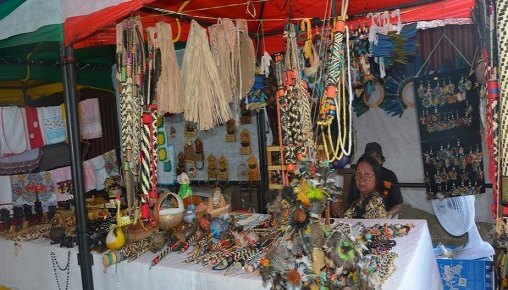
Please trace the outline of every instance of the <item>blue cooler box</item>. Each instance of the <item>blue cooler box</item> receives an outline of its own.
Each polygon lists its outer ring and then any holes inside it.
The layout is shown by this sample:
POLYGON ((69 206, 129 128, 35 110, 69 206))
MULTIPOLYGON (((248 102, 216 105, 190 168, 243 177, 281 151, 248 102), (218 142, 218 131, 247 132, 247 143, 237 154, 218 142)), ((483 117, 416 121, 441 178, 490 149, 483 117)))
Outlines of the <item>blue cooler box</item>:
POLYGON ((437 261, 441 277, 444 290, 489 290, 494 289, 493 283, 494 279, 493 274, 493 262, 489 260, 470 260, 448 259, 437 259, 437 261))

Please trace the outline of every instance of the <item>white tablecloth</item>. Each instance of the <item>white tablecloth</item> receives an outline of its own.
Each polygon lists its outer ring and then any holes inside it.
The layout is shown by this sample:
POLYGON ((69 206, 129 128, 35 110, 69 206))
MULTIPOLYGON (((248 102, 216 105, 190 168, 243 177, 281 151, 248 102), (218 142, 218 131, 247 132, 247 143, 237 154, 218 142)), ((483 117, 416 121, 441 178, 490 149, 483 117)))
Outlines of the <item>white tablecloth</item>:
MULTIPOLYGON (((187 255, 172 253, 151 269, 149 267, 154 254, 146 253, 131 263, 125 262, 109 267, 105 272, 102 263, 102 254, 93 253, 93 259, 94 265, 92 269, 95 289, 176 289, 180 290, 197 289, 218 289, 222 290, 231 289, 266 289, 257 273, 247 273, 243 270, 215 271, 194 263, 186 264, 181 262, 187 255)), ((60 267, 64 268, 67 262, 67 254, 70 250, 69 289, 82 289, 81 282, 80 269, 77 263, 77 248, 69 249, 61 248, 57 245, 50 245, 48 240, 39 240, 21 243, 17 257, 14 252, 15 246, 13 241, 0 239, 0 246, 2 253, 0 259, 0 285, 14 286, 18 289, 58 289, 50 253, 54 252, 60 267)), ((395 262, 397 267, 396 272, 383 284, 383 289, 390 290, 400 289, 423 290, 442 289, 437 263, 434 257, 429 231, 425 220, 361 220, 364 224, 370 226, 376 223, 414 223, 415 227, 408 236, 397 238, 397 245, 393 248, 399 255, 395 262)), ((55 267, 61 290, 65 289, 66 271, 62 271, 55 267)), ((360 220, 347 220, 354 223, 360 220)))

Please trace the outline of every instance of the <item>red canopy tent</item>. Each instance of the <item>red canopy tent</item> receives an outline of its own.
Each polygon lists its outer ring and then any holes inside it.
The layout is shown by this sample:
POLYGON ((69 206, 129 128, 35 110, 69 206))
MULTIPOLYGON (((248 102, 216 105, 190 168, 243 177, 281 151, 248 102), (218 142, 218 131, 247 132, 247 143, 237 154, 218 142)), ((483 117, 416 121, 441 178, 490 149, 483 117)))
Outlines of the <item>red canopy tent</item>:
MULTIPOLYGON (((219 18, 242 18, 247 19, 250 33, 253 38, 257 36, 263 37, 263 44, 267 51, 272 53, 282 49, 283 43, 282 35, 284 26, 288 21, 295 22, 304 18, 315 19, 324 19, 326 9, 330 15, 331 8, 327 0, 304 0, 292 2, 285 0, 260 0, 231 2, 219 0, 165 1, 159 0, 132 0, 106 8, 91 14, 67 18, 64 24, 64 37, 65 45, 71 45, 75 48, 79 48, 102 45, 112 45, 116 44, 115 24, 126 16, 133 15, 140 16, 144 27, 154 26, 156 22, 163 21, 173 25, 174 38, 181 41, 186 41, 190 25, 190 19, 195 19, 205 26, 216 23, 219 18), (181 27, 180 35, 177 39, 178 30, 177 26, 181 27)), ((367 24, 371 21, 365 18, 368 13, 388 10, 401 9, 401 20, 405 23, 409 22, 456 18, 470 18, 470 12, 474 5, 474 0, 388 0, 382 1, 356 0, 349 3, 348 12, 350 25, 367 24)))

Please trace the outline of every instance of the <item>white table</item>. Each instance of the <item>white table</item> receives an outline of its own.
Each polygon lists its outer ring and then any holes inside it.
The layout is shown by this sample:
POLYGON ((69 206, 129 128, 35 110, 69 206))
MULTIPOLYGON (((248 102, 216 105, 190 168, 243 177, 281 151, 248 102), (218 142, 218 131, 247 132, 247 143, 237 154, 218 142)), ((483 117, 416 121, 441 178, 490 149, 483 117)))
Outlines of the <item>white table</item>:
MULTIPOLYGON (((93 253, 93 259, 94 265, 92 269, 95 289, 148 289, 152 290, 163 289, 221 289, 266 289, 257 273, 248 273, 242 270, 215 271, 194 263, 186 264, 181 262, 187 255, 171 253, 157 265, 150 269, 150 262, 155 255, 151 253, 146 253, 134 261, 129 263, 125 261, 110 267, 105 271, 102 264, 102 254, 93 253)), ((17 256, 14 253, 15 246, 13 241, 0 239, 0 248, 2 253, 0 259, 0 285, 14 286, 18 289, 58 289, 51 260, 52 251, 61 267, 65 267, 67 260, 67 252, 71 252, 69 279, 69 289, 82 289, 81 282, 80 270, 77 264, 77 248, 69 249, 61 248, 57 245, 52 245, 46 240, 39 240, 22 243, 17 256)), ((395 262, 397 267, 396 271, 386 282, 382 288, 387 290, 402 289, 423 290, 442 289, 437 263, 434 257, 429 231, 425 220, 341 220, 353 223, 360 221, 369 226, 379 223, 412 223, 416 225, 407 237, 396 238, 397 244, 393 250, 399 255, 395 262)), ((57 269, 61 289, 65 289, 66 273, 57 269)))
POLYGON ((362 222, 367 226, 372 226, 375 224, 404 224, 411 223, 415 225, 407 236, 396 238, 396 246, 391 250, 398 254, 398 258, 395 260, 396 270, 383 284, 382 289, 387 290, 397 289, 404 290, 410 289, 413 290, 425 290, 442 289, 442 283, 437 262, 434 255, 431 238, 426 220, 391 219, 383 220, 338 219, 340 221, 353 223, 362 222))

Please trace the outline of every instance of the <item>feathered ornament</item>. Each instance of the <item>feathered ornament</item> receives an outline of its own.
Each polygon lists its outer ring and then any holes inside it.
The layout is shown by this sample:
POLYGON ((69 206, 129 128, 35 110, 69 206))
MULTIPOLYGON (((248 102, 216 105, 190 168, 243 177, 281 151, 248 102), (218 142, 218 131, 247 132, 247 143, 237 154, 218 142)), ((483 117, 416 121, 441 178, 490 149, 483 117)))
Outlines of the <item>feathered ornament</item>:
POLYGON ((310 241, 312 246, 321 248, 325 243, 325 237, 323 227, 320 222, 314 221, 316 222, 312 222, 309 226, 310 236, 310 241))
POLYGON ((296 269, 289 269, 286 274, 286 278, 288 285, 289 286, 294 288, 295 287, 300 287, 302 283, 302 276, 298 270, 296 269))

